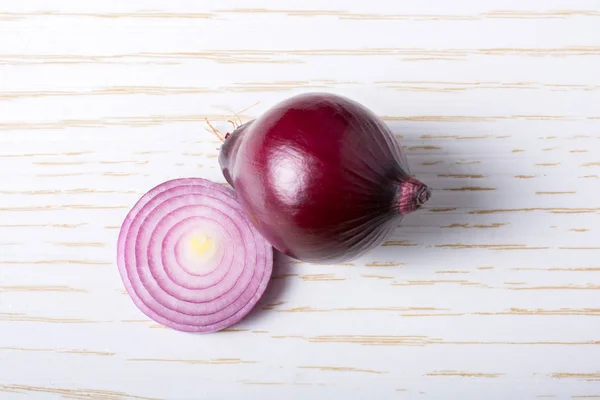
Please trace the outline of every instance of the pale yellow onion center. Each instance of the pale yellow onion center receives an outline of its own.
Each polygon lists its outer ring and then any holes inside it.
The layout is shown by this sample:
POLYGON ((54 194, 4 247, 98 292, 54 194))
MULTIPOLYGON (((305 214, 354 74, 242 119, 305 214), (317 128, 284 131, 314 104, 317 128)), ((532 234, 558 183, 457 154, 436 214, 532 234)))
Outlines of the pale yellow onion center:
POLYGON ((188 237, 184 239, 186 244, 183 247, 184 252, 183 257, 183 261, 186 269, 193 273, 207 273, 213 270, 216 266, 215 253, 216 255, 219 245, 219 243, 211 236, 199 231, 193 231, 188 237))
POLYGON ((205 235, 194 235, 190 241, 190 245, 192 249, 195 253, 199 255, 204 253, 208 250, 213 247, 213 245, 212 241, 208 239, 205 235))

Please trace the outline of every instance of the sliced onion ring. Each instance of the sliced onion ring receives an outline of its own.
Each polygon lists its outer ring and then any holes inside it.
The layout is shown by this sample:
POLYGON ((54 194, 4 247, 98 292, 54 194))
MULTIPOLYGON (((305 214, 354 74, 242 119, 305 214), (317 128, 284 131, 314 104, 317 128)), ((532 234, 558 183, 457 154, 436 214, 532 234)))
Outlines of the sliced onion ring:
POLYGON ((261 236, 247 218, 236 198, 235 192, 216 183, 200 178, 184 178, 171 180, 158 185, 142 196, 129 212, 121 226, 117 249, 117 262, 120 275, 127 292, 136 306, 151 319, 163 325, 179 331, 205 333, 219 331, 237 323, 251 311, 263 294, 271 277, 273 262, 273 247, 261 236))

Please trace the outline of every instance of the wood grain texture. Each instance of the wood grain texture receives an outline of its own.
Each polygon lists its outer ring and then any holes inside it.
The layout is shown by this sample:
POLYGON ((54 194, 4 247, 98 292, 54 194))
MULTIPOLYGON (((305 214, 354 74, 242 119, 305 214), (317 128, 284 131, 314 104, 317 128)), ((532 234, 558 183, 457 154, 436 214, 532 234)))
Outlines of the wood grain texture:
POLYGON ((600 2, 591 0, 365 2, 340 0, 239 1, 130 0, 125 2, 54 0, 0 1, 0 246, 0 398, 132 399, 540 399, 600 399, 600 53, 600 2), (327 91, 355 98, 383 118, 405 150, 413 173, 434 189, 426 208, 406 218, 384 244, 360 259, 335 266, 285 260, 277 263, 268 289, 254 311, 236 326, 212 335, 182 335, 150 320, 136 309, 123 288, 115 264, 116 237, 127 212, 144 192, 167 179, 197 175, 226 185, 217 163, 219 143, 206 124, 206 118, 224 133, 235 124, 253 119, 283 98, 309 91, 327 91))

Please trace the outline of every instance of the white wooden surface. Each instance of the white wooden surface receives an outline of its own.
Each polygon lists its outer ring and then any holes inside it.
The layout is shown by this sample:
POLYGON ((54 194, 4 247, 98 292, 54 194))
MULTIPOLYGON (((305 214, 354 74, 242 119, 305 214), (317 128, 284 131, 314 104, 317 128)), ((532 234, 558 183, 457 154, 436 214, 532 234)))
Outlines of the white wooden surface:
POLYGON ((595 0, 383 1, 148 0, 144 1, 0 0, 0 398, 151 399, 565 399, 600 398, 600 2, 595 0), (262 302, 245 321, 224 333, 197 336, 164 329, 145 318, 124 293, 114 260, 119 223, 141 194, 164 180, 194 175, 223 182, 216 159, 219 142, 205 130, 205 116, 226 130, 225 118, 258 102, 242 114, 243 121, 256 116, 281 99, 308 90, 325 90, 350 96, 383 115, 405 147, 414 173, 435 189, 428 208, 406 219, 390 242, 352 264, 328 266, 281 262, 262 302))

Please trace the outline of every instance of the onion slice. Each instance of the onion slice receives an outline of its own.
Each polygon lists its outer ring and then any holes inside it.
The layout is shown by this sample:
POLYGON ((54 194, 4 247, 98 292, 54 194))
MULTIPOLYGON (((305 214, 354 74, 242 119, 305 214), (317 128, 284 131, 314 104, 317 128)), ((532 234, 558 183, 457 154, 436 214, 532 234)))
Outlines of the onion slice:
POLYGON ((273 259, 272 247, 251 224, 238 201, 235 192, 216 183, 200 178, 184 178, 171 180, 158 185, 142 196, 129 212, 121 226, 117 249, 117 262, 120 275, 127 292, 136 306, 152 320, 176 330, 188 332, 215 332, 236 324, 250 312, 264 293, 272 273, 273 259))

